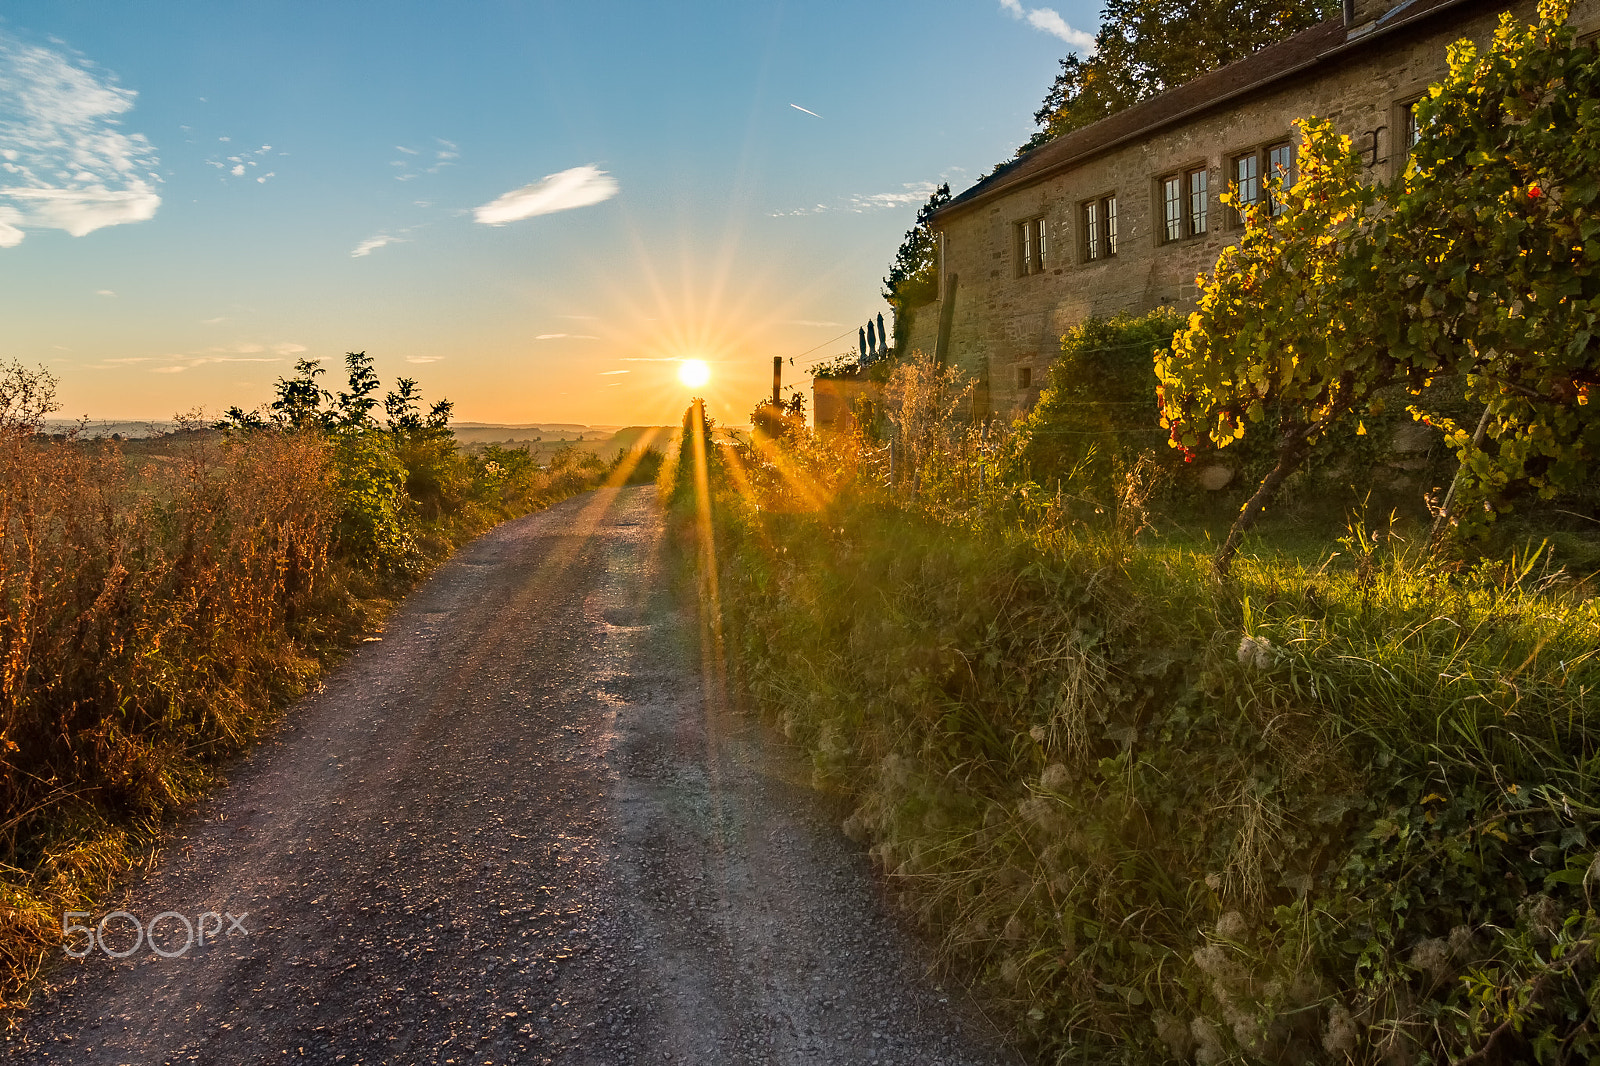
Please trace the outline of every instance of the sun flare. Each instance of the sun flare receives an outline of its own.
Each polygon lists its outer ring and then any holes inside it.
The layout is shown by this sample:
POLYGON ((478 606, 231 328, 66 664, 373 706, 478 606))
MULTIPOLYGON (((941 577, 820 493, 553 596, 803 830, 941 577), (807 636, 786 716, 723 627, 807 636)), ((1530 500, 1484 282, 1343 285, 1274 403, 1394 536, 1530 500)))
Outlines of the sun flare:
POLYGON ((709 366, 702 360, 685 360, 680 363, 678 375, 682 383, 691 388, 699 388, 703 386, 709 381, 710 375, 709 366))

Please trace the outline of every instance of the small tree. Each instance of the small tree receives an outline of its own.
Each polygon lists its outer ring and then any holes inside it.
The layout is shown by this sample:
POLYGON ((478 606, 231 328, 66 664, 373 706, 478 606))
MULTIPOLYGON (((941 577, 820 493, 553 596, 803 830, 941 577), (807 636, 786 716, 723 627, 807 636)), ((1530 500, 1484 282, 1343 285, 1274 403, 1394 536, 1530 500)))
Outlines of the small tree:
POLYGON ((914 227, 908 230, 887 276, 883 279, 884 289, 882 295, 895 311, 895 329, 894 348, 897 353, 905 351, 909 341, 909 329, 915 309, 937 298, 939 289, 937 243, 931 227, 932 215, 952 200, 949 183, 942 183, 930 196, 928 202, 919 208, 914 227))
POLYGON ((1382 387, 1401 383, 1416 397, 1439 375, 1460 375, 1469 397, 1485 405, 1485 436, 1479 437, 1417 403, 1412 415, 1444 427, 1462 462, 1461 493, 1476 524, 1490 519, 1514 482, 1550 496, 1577 482, 1600 451, 1600 428, 1588 399, 1600 379, 1600 204, 1600 60, 1593 49, 1574 47, 1566 0, 1544 0, 1537 27, 1520 26, 1507 15, 1482 57, 1467 41, 1451 47, 1449 74, 1417 108, 1421 135, 1405 173, 1385 189, 1367 186, 1349 141, 1314 119, 1300 124, 1299 180, 1292 189, 1273 191, 1280 213, 1251 204, 1240 245, 1226 250, 1203 283, 1199 311, 1156 363, 1164 425, 1174 446, 1191 453, 1204 439, 1225 448, 1275 409, 1279 460, 1242 510, 1217 557, 1217 570, 1225 574, 1242 537, 1318 438, 1338 421, 1373 410, 1382 387))
POLYGON ((326 418, 321 406, 332 400, 331 394, 317 383, 317 378, 326 372, 319 360, 303 359, 296 361, 294 377, 280 378, 276 384, 277 398, 270 406, 273 420, 297 429, 324 425, 326 418))

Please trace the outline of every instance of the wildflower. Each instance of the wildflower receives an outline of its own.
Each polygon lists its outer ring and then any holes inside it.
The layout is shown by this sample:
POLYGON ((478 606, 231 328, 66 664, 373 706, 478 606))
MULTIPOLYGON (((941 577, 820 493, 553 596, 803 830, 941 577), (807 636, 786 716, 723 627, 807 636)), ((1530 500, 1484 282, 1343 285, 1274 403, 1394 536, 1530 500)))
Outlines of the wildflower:
POLYGON ((1536 184, 1529 186, 1528 193, 1528 197, 1535 200, 1544 195, 1540 187, 1536 184))

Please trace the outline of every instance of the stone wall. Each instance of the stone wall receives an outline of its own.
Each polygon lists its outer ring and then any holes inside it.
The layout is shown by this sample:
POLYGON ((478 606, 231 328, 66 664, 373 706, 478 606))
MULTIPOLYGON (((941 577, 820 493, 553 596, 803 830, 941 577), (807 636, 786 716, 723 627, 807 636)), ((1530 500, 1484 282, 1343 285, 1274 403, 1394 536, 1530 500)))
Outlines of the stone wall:
MULTIPOLYGON (((1034 405, 1065 330, 1088 317, 1144 312, 1162 305, 1191 306, 1196 298, 1195 280, 1241 232, 1219 200, 1235 156, 1290 138, 1294 119, 1313 116, 1330 120, 1366 154, 1374 177, 1387 178, 1405 164, 1401 142, 1409 104, 1446 73, 1446 46, 1466 36, 1482 44, 1493 34, 1502 6, 1469 4, 1444 12, 1419 27, 1376 39, 1337 61, 1325 61, 1236 102, 1220 104, 1163 128, 1146 132, 1030 184, 939 217, 947 298, 955 275, 948 358, 979 378, 989 415, 1014 419, 1034 405), (1162 242, 1160 177, 1202 166, 1209 172, 1207 234, 1162 242), (1119 231, 1115 257, 1085 261, 1079 206, 1089 197, 1117 196, 1119 231), (1043 271, 1017 277, 1017 225, 1037 216, 1045 219, 1046 251, 1043 271)), ((937 304, 919 309, 913 346, 933 350, 940 316, 937 304)), ((1581 31, 1600 23, 1600 0, 1579 0, 1572 18, 1581 31)), ((1535 17, 1532 3, 1518 3, 1513 12, 1530 22, 1535 17)))

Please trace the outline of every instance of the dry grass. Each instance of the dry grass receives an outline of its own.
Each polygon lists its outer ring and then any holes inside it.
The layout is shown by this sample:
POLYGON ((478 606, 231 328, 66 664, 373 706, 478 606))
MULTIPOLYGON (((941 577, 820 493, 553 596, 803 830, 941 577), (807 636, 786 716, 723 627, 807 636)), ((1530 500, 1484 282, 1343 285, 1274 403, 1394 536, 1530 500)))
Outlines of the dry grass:
POLYGON ((316 434, 192 435, 163 462, 132 462, 115 443, 41 439, 16 426, 0 429, 0 862, 7 912, 0 957, 8 977, 0 991, 14 994, 45 948, 59 941, 60 913, 101 892, 129 863, 163 817, 197 795, 221 765, 261 735, 279 706, 313 679, 319 664, 312 653, 317 600, 329 594, 328 536, 335 510, 327 445, 316 434))

